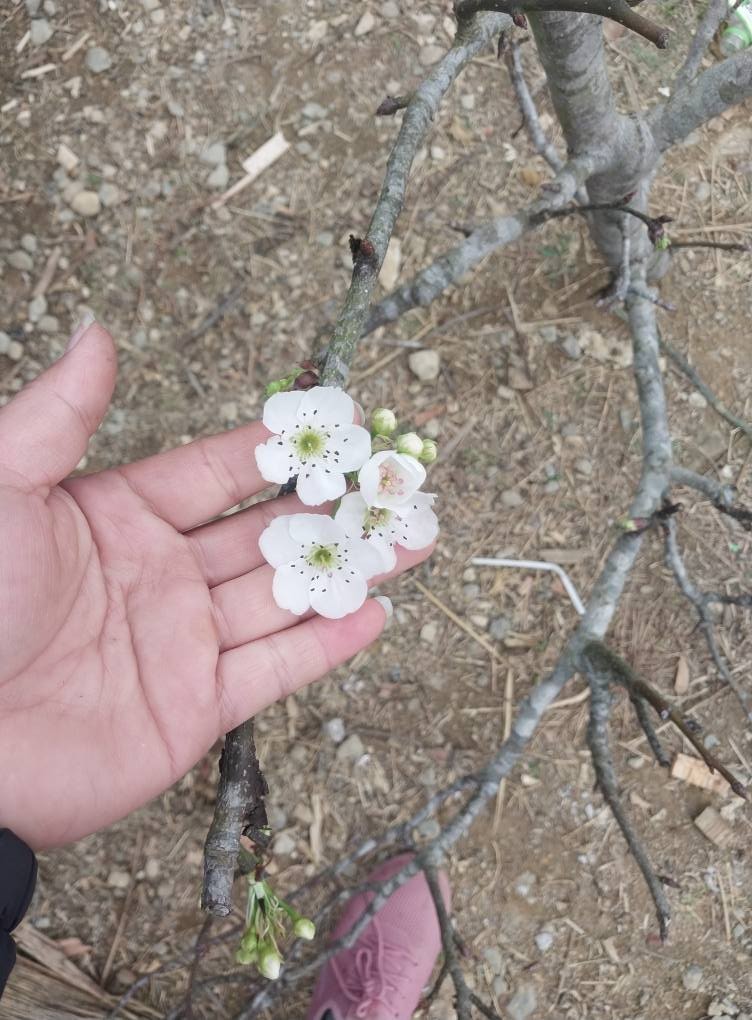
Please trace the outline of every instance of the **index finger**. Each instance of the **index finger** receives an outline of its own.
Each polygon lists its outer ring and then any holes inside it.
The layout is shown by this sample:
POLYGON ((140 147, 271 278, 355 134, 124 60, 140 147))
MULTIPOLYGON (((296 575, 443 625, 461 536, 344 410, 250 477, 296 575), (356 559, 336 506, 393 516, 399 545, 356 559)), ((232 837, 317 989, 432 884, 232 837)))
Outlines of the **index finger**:
POLYGON ((115 469, 133 490, 160 516, 180 531, 185 531, 208 521, 269 486, 259 472, 254 454, 256 445, 268 439, 270 434, 260 421, 224 433, 199 439, 189 444, 115 469))

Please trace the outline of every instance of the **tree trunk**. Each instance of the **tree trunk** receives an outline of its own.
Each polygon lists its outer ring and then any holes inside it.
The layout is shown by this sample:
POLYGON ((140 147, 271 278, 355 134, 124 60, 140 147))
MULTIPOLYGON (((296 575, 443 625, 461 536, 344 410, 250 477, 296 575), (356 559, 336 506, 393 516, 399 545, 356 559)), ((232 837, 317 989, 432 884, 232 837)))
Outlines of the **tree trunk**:
MULTIPOLYGON (((645 210, 650 181, 660 155, 645 119, 622 114, 617 110, 605 63, 601 18, 592 15, 552 12, 528 15, 556 114, 561 124, 570 157, 591 153, 605 155, 606 170, 593 175, 587 182, 588 195, 592 203, 622 203, 628 196, 631 206, 645 210)), ((632 260, 648 258, 653 252, 644 225, 632 217, 627 217, 611 212, 599 212, 588 216, 591 236, 609 265, 616 270, 622 259, 622 229, 630 230, 632 260)))

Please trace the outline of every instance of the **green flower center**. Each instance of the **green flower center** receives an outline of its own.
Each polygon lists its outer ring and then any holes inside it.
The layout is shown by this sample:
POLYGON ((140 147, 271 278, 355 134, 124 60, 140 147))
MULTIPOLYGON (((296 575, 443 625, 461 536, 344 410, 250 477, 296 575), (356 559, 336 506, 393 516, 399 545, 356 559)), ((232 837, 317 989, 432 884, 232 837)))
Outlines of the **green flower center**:
POLYGON ((385 527, 390 521, 394 513, 387 508, 371 508, 366 513, 364 519, 364 533, 369 534, 373 531, 385 527))
POLYGON ((301 460, 305 460, 309 458, 321 456, 324 452, 326 447, 326 436, 323 431, 309 426, 306 426, 294 436, 293 443, 301 460))
POLYGON ((326 570, 331 569, 337 564, 338 556, 336 546, 332 545, 317 545, 312 547, 305 559, 309 565, 320 570, 326 570))

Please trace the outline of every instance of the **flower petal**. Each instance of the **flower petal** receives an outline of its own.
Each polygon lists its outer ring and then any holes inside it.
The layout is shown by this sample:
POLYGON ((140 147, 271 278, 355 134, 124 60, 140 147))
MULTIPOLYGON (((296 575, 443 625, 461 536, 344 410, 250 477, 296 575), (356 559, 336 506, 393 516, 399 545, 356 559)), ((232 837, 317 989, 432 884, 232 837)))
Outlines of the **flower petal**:
POLYGON ((258 444, 255 449, 255 458, 262 477, 267 481, 283 484, 296 474, 300 467, 299 458, 289 456, 290 451, 289 446, 275 436, 270 439, 265 443, 258 444))
POLYGON ((396 514, 399 519, 395 519, 393 523, 393 534, 398 544, 407 549, 416 550, 424 548, 432 543, 436 538, 439 532, 439 524, 437 516, 430 507, 413 509, 417 505, 413 496, 413 501, 409 504, 411 511, 402 516, 397 510, 396 514))
POLYGON ((381 561, 379 569, 370 574, 369 580, 378 573, 390 572, 395 568, 397 559, 393 542, 385 536, 373 532, 365 542, 378 553, 381 561))
POLYGON ((287 429, 293 428, 298 422, 298 413, 301 403, 306 395, 304 391, 285 391, 273 395, 265 401, 263 413, 263 425, 273 433, 278 434, 287 429))
POLYGON ((311 506, 317 506, 329 500, 337 499, 346 492, 346 481, 343 473, 332 470, 327 470, 322 462, 315 462, 302 467, 298 479, 296 490, 299 497, 304 504, 311 506))
POLYGON ((282 515, 274 519, 261 534, 259 538, 259 549, 265 559, 271 566, 276 567, 290 563, 302 554, 301 543, 291 536, 290 525, 295 515, 282 515))
POLYGON ((277 568, 274 575, 272 593, 275 601, 280 608, 288 610, 296 615, 301 615, 307 611, 311 605, 310 596, 310 590, 313 573, 310 567, 306 565, 300 567, 287 564, 277 568))
POLYGON ((367 505, 360 492, 355 491, 345 494, 342 498, 334 518, 335 522, 340 525, 348 536, 358 538, 362 536, 368 509, 367 505))
POLYGON ((304 393, 298 411, 298 419, 309 424, 334 425, 348 425, 352 423, 354 418, 354 404, 352 398, 342 390, 336 387, 313 387, 304 393))
POLYGON ((369 580, 383 570, 382 555, 370 540, 357 538, 346 540, 341 548, 348 561, 347 566, 356 570, 369 580))
POLYGON ((320 575, 315 584, 315 588, 310 594, 310 603, 313 609, 321 615, 331 619, 339 619, 357 610, 364 602, 367 596, 367 584, 363 575, 356 571, 352 574, 343 571, 342 573, 336 572, 331 575, 320 575))
POLYGON ((313 544, 328 545, 345 540, 345 536, 341 527, 330 516, 323 514, 299 513, 290 516, 290 534, 299 546, 307 548, 313 544))
POLYGON ((338 456, 336 467, 344 471, 352 471, 359 470, 368 460, 371 455, 371 437, 368 431, 360 426, 350 424, 337 427, 333 429, 331 438, 327 444, 326 457, 331 458, 332 453, 336 452, 338 456))

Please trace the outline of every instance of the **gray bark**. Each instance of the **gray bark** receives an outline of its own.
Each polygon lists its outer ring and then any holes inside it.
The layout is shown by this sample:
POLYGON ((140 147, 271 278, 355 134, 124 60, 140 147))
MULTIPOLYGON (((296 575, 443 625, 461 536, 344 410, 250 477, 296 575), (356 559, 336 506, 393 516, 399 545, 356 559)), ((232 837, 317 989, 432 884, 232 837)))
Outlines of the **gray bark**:
MULTIPOLYGON (((601 19, 590 15, 554 12, 529 16, 539 55, 545 71, 553 105, 562 128, 570 156, 593 154, 604 169, 594 174, 587 182, 587 191, 593 203, 622 203, 627 195, 635 194, 629 204, 639 209, 645 209, 650 175, 656 166, 659 154, 647 122, 643 119, 622 114, 617 110, 605 63, 601 19)), ((622 218, 619 213, 603 212, 590 217, 590 228, 594 241, 611 267, 617 270, 622 260, 622 218)), ((643 224, 632 222, 627 225, 633 259, 644 259, 651 251, 643 224)))

